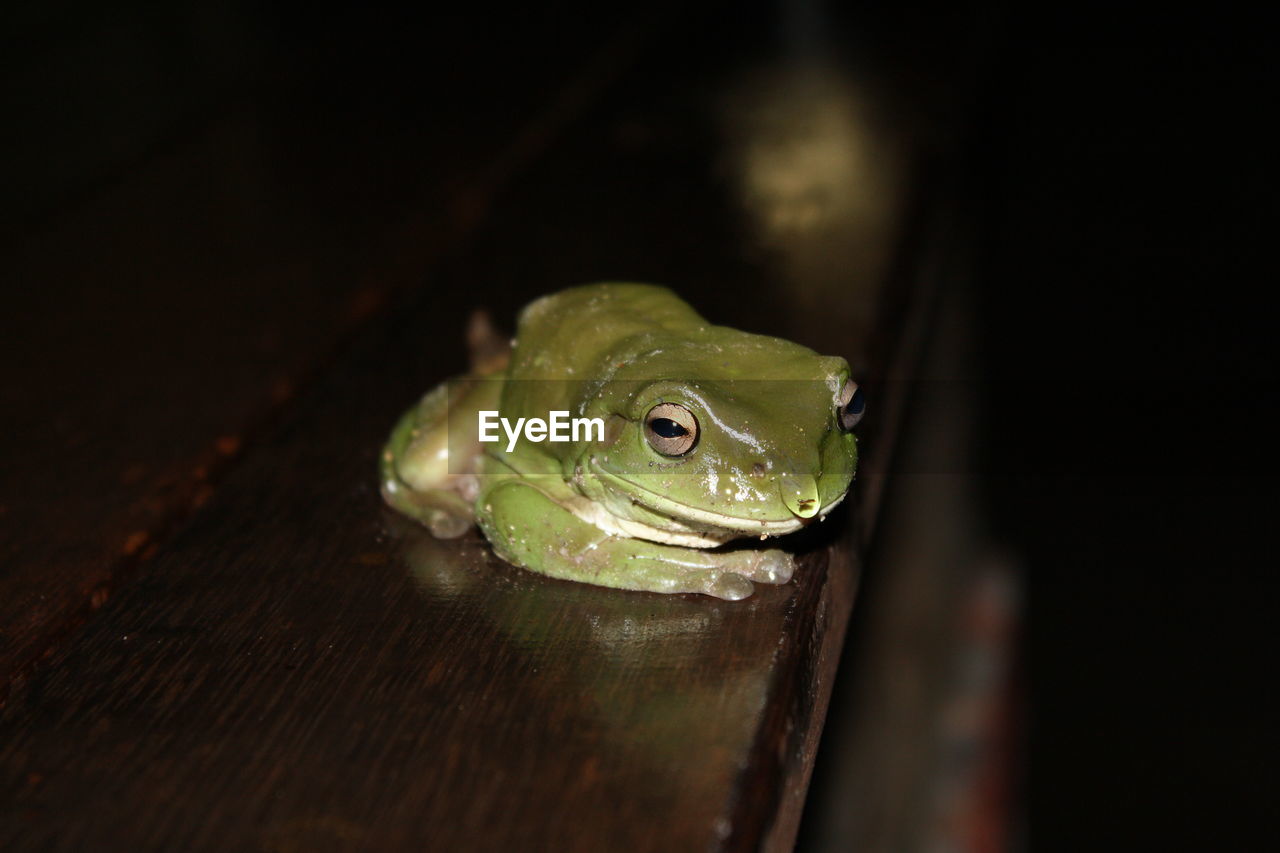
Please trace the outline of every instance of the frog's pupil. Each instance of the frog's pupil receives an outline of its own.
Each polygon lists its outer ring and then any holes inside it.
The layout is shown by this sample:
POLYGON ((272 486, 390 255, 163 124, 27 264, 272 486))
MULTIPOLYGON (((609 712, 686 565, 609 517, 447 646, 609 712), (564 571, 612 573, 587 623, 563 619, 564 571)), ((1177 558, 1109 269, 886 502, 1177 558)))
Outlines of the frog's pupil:
POLYGON ((846 413, 852 416, 857 416, 863 413, 865 405, 863 393, 860 387, 855 392, 845 407, 846 413))
POLYGON ((658 435, 665 438, 673 438, 689 434, 688 430, 673 420, 666 418, 654 418, 649 423, 650 428, 658 435))

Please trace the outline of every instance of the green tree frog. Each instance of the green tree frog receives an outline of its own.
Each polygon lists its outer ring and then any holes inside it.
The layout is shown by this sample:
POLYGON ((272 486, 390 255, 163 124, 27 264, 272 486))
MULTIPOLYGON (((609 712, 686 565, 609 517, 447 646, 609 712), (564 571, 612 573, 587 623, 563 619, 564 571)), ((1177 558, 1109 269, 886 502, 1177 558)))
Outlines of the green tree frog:
POLYGON ((735 601, 751 595, 754 582, 786 584, 795 569, 794 556, 778 548, 727 546, 733 540, 778 537, 825 518, 848 492, 858 457, 853 429, 863 413, 863 398, 843 358, 820 355, 796 343, 710 324, 667 288, 644 284, 607 283, 575 287, 537 300, 523 309, 511 347, 492 345, 491 334, 473 333, 473 370, 432 390, 398 421, 381 458, 381 489, 391 507, 423 523, 439 538, 460 536, 476 523, 500 558, 544 575, 616 588, 670 593, 695 592, 735 601), (582 430, 548 429, 556 415, 582 421, 582 430))

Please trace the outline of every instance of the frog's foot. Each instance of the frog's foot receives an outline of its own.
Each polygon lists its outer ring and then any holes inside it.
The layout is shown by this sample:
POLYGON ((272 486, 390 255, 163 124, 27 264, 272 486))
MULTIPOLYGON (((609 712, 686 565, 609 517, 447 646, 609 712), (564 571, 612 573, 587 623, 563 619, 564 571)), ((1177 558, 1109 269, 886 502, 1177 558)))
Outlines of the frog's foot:
POLYGON ((682 548, 643 540, 610 535, 577 517, 531 484, 509 480, 490 489, 477 504, 478 522, 499 556, 512 563, 549 576, 616 588, 669 593, 697 592, 728 600, 744 599, 754 592, 753 580, 769 583, 786 583, 795 567, 790 556, 778 550, 744 550, 720 552, 682 548))
POLYGON ((755 582, 771 584, 785 584, 792 578, 796 567, 795 560, 790 553, 777 549, 743 550, 725 554, 741 555, 741 560, 730 569, 755 582))
POLYGON ((488 313, 482 309, 476 309, 472 314, 468 324, 466 338, 473 373, 488 376, 506 367, 510 360, 511 340, 509 336, 501 335, 494 326, 488 313))
MULTIPOLYGON (((693 555, 700 563, 714 567, 700 574, 698 579, 703 588, 692 590, 728 600, 738 600, 750 596, 754 590, 753 582, 772 584, 786 584, 794 574, 795 564, 793 556, 779 549, 757 550, 744 550, 717 552, 693 551, 693 555)), ((658 548, 683 552, 679 558, 683 563, 689 560, 688 552, 659 545, 658 548)))
POLYGON ((399 480, 385 480, 382 489, 383 498, 389 506, 426 526, 435 537, 444 539, 461 537, 470 529, 473 523, 471 506, 455 492, 440 490, 414 491, 399 480))
POLYGON ((754 591, 754 585, 747 579, 737 574, 725 572, 726 573, 710 573, 705 576, 703 586, 699 591, 711 596, 732 601, 744 599, 750 596, 754 591))

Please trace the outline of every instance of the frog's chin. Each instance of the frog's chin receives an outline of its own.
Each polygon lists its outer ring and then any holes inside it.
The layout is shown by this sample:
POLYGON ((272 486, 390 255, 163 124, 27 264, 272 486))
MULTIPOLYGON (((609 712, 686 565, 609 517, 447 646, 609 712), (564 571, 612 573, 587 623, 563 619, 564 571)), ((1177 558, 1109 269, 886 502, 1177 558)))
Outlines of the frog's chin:
POLYGON ((611 533, 687 547, 715 547, 731 540, 748 536, 773 537, 795 532, 813 521, 822 519, 843 500, 843 493, 820 510, 813 518, 788 517, 775 519, 745 518, 687 505, 607 471, 596 469, 596 473, 608 484, 626 493, 647 510, 672 521, 670 528, 615 516, 598 504, 585 501, 582 509, 590 514, 590 519, 575 509, 576 514, 598 527, 611 533))

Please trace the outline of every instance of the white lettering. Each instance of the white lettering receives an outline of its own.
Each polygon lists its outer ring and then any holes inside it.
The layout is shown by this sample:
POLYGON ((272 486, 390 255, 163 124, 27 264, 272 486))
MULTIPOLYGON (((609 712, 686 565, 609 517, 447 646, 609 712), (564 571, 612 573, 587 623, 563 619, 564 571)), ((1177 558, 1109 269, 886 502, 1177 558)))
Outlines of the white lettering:
POLYGON ((479 440, 482 442, 498 442, 500 437, 496 433, 490 434, 491 429, 497 429, 499 425, 499 412, 491 410, 482 410, 478 412, 479 420, 479 440))
POLYGON ((579 441, 579 427, 582 427, 585 434, 582 440, 587 441, 593 440, 603 442, 604 438, 604 419, 597 417, 595 418, 574 418, 572 424, 572 441, 579 441), (597 437, 593 439, 591 433, 596 432, 597 437))
POLYGON ((545 440, 555 442, 604 441, 605 424, 603 418, 569 418, 569 410, 550 411, 549 421, 539 418, 517 418, 514 423, 493 410, 479 410, 478 415, 478 437, 480 442, 500 442, 502 437, 497 433, 499 425, 507 438, 506 451, 512 453, 521 434, 530 441, 539 443, 545 440))
POLYGON ((550 428, 549 440, 555 442, 564 442, 569 440, 569 435, 565 430, 570 426, 568 418, 569 412, 565 410, 550 411, 550 418, 549 422, 550 428))
POLYGON ((513 452, 516 441, 519 436, 521 428, 525 422, 524 418, 518 418, 513 430, 507 418, 501 418, 501 422, 504 430, 509 438, 509 442, 506 449, 508 453, 513 452))

